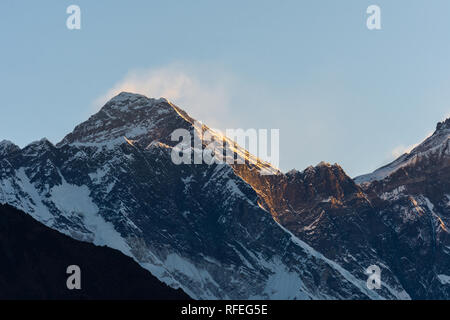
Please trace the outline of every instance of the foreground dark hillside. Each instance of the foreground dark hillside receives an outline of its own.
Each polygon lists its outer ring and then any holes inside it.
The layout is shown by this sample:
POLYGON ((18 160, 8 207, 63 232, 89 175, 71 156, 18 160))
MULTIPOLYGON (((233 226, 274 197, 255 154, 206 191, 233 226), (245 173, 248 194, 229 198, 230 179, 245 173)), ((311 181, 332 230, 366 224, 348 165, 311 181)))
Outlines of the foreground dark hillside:
POLYGON ((118 251, 105 247, 98 247, 92 244, 74 240, 41 224, 26 214, 7 205, 0 205, 0 299, 156 299, 190 299, 184 292, 170 288, 158 280, 131 259, 118 251), (78 265, 81 269, 81 290, 68 290, 66 284, 67 279, 70 275, 66 274, 66 270, 69 265, 78 265))

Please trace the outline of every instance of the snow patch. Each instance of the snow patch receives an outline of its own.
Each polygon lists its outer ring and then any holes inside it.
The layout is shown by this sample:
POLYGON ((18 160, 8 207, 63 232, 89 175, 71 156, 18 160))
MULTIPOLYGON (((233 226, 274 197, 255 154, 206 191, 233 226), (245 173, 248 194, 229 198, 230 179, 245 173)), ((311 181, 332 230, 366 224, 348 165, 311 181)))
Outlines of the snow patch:
POLYGON ((121 251, 131 257, 130 247, 122 237, 115 229, 112 223, 106 221, 98 214, 99 209, 90 196, 90 191, 87 186, 78 186, 67 183, 63 177, 63 181, 61 185, 55 186, 50 190, 50 199, 61 212, 65 216, 70 217, 74 215, 79 215, 83 217, 86 228, 93 233, 94 238, 93 243, 100 246, 105 245, 121 251))
MULTIPOLYGON (((16 173, 17 180, 16 182, 24 195, 23 199, 19 202, 17 207, 25 212, 29 213, 32 217, 41 222, 49 226, 53 226, 52 225, 54 218, 45 205, 41 201, 42 198, 39 193, 35 187, 30 181, 26 173, 24 168, 20 168, 16 173)), ((10 204, 17 205, 15 201, 10 204)))
POLYGON ((368 289, 365 282, 356 278, 348 271, 335 262, 327 258, 320 253, 315 250, 307 244, 298 238, 280 224, 276 222, 280 228, 291 236, 291 241, 303 249, 307 254, 316 258, 323 261, 342 275, 346 280, 352 284, 357 288, 363 293, 372 299, 379 300, 385 299, 374 291, 368 289))
POLYGON ((380 195, 380 198, 384 200, 397 200, 402 196, 404 191, 406 190, 406 186, 402 185, 398 187, 389 192, 384 192, 384 193, 380 195))
POLYGON ((438 274, 440 275, 437 275, 438 280, 442 283, 440 284, 446 285, 450 285, 450 276, 448 275, 442 274, 438 274))

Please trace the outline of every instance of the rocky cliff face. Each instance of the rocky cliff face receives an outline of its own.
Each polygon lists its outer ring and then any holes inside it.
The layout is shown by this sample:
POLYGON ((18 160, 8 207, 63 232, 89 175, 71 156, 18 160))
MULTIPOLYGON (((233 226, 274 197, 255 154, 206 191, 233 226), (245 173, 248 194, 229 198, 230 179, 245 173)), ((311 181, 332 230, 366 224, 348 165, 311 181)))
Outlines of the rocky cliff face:
POLYGON ((373 173, 351 180, 339 166, 322 163, 315 167, 310 167, 302 172, 294 170, 285 174, 269 177, 255 175, 245 167, 238 168, 237 173, 257 191, 263 204, 279 222, 294 234, 330 259, 338 263, 359 277, 363 277, 365 268, 375 264, 382 268, 384 285, 383 289, 399 298, 433 299, 446 299, 450 298, 449 265, 449 207, 450 191, 449 120, 438 124, 435 133, 412 151, 373 173))
POLYGON ((393 230, 398 242, 396 248, 392 250, 391 255, 405 288, 409 289, 416 298, 425 297, 429 298, 450 297, 450 280, 448 276, 450 268, 450 240, 449 236, 450 212, 450 118, 443 122, 438 124, 435 132, 428 138, 409 153, 402 156, 387 167, 395 169, 385 177, 381 179, 373 179, 372 183, 362 183, 365 192, 385 224, 393 230))
MULTIPOLYGON (((9 142, 0 142, 0 201, 22 209, 44 224, 74 238, 114 248, 133 258, 161 280, 175 288, 181 288, 193 298, 234 299, 363 299, 449 298, 449 285, 445 269, 449 261, 446 231, 436 223, 438 215, 444 221, 449 214, 446 200, 434 201, 434 190, 422 195, 434 202, 432 210, 425 198, 414 198, 418 206, 411 205, 410 194, 402 191, 406 198, 390 199, 389 192, 396 192, 387 184, 383 187, 378 183, 358 185, 339 166, 323 163, 300 172, 294 171, 285 174, 257 159, 228 139, 217 135, 224 151, 231 148, 244 158, 246 164, 174 164, 170 156, 177 142, 169 137, 175 129, 184 128, 191 133, 207 131, 207 126, 199 125, 182 110, 163 99, 156 100, 133 94, 122 93, 107 103, 97 114, 78 126, 57 145, 41 140, 21 149, 9 142), (374 264, 381 266, 383 285, 381 290, 367 290, 365 269, 374 264), (261 175, 262 170, 271 171, 273 175, 261 175), (419 206, 424 213, 416 214, 419 206), (428 259, 433 251, 434 260, 428 259)), ((428 179, 423 187, 432 190, 436 185, 428 179)), ((441 182, 443 196, 448 194, 445 179, 441 182)), ((206 146, 200 146, 200 150, 193 145, 190 151, 199 152, 206 146)))

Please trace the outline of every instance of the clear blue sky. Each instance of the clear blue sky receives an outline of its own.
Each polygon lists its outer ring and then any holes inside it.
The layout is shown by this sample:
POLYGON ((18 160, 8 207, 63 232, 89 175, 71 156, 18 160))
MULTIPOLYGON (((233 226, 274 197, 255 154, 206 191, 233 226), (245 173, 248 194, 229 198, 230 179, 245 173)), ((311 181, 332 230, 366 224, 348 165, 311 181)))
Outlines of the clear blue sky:
POLYGON ((322 161, 337 162, 352 176, 368 172, 392 159, 393 154, 424 139, 434 128, 436 123, 450 114, 450 0, 403 0, 391 1, 360 0, 226 1, 167 1, 57 0, 37 1, 1 0, 0 5, 0 89, 0 139, 8 139, 22 146, 45 136, 56 143, 77 124, 96 111, 110 90, 134 85, 146 95, 173 94, 169 98, 195 116, 224 128, 279 128, 281 143, 281 169, 302 168, 322 161), (370 31, 366 28, 366 7, 374 3, 381 7, 382 30, 370 31), (81 7, 81 30, 67 30, 66 25, 66 7, 75 3, 81 7))

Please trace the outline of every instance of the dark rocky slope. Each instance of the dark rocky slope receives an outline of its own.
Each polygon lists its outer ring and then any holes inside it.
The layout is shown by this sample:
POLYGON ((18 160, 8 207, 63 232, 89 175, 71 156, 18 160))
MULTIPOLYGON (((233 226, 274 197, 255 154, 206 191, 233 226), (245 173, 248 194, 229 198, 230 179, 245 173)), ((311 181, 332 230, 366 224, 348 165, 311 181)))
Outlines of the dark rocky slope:
POLYGON ((190 299, 184 292, 168 287, 142 268, 130 258, 117 251, 112 249, 74 240, 41 224, 28 215, 8 205, 0 205, 0 299, 151 299, 155 300, 168 299, 190 299), (67 290, 66 281, 69 276, 66 272, 68 265, 78 265, 81 269, 81 290, 67 290))

